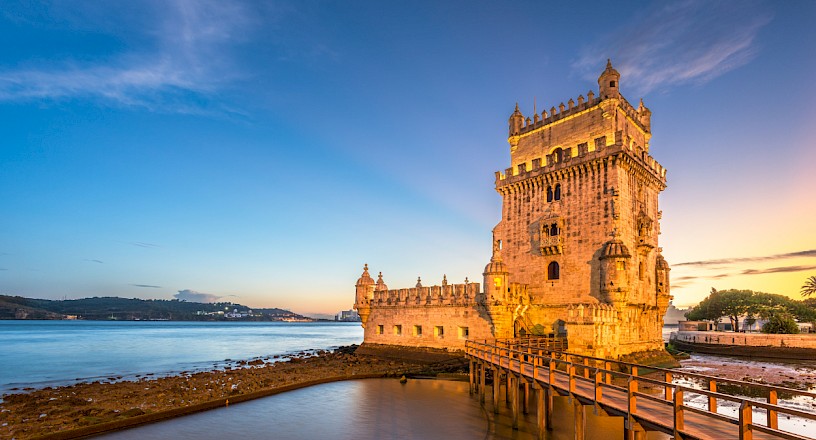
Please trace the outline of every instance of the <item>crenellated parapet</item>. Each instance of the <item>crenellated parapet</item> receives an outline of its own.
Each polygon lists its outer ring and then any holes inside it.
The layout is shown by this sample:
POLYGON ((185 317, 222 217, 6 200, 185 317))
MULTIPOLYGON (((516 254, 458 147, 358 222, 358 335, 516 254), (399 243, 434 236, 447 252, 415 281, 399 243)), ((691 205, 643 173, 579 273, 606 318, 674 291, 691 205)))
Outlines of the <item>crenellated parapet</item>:
POLYGON ((520 164, 515 168, 508 168, 501 172, 495 172, 495 183, 497 191, 502 192, 502 188, 514 185, 519 182, 537 178, 543 183, 553 182, 570 174, 575 173, 579 174, 587 171, 592 167, 602 166, 605 160, 617 160, 635 168, 641 168, 644 175, 656 180, 661 187, 666 185, 666 169, 655 160, 643 147, 624 139, 622 132, 618 131, 615 135, 614 141, 608 144, 605 136, 581 142, 572 147, 565 148, 552 154, 532 159, 529 164, 525 162, 520 164))
POLYGON ((475 305, 481 292, 479 283, 466 282, 459 284, 448 284, 445 277, 441 285, 427 286, 422 286, 420 279, 415 287, 409 288, 375 290, 370 305, 376 307, 426 306, 454 305, 458 306, 465 305, 475 305))

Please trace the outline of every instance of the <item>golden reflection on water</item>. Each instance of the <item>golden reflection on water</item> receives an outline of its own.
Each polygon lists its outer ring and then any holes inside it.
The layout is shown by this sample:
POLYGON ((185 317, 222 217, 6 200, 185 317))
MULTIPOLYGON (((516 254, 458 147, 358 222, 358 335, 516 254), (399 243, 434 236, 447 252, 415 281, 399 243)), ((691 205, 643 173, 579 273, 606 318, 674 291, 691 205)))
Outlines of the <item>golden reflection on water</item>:
MULTIPOLYGON (((111 440, 185 438, 200 440, 237 438, 244 439, 309 439, 324 438, 357 440, 406 439, 428 440, 433 439, 502 439, 525 440, 538 438, 535 411, 535 394, 531 392, 529 413, 521 416, 518 430, 512 429, 512 417, 502 392, 498 415, 493 412, 489 387, 485 407, 479 404, 478 395, 469 395, 468 382, 412 379, 403 385, 397 379, 366 379, 323 384, 213 410, 101 436, 111 440)), ((546 440, 565 440, 574 438, 573 405, 567 397, 556 397, 554 401, 553 430, 545 432, 546 440)), ((588 440, 618 438, 623 436, 623 418, 594 415, 592 407, 586 407, 586 431, 588 440)), ((653 440, 669 438, 649 433, 648 439, 653 440)))

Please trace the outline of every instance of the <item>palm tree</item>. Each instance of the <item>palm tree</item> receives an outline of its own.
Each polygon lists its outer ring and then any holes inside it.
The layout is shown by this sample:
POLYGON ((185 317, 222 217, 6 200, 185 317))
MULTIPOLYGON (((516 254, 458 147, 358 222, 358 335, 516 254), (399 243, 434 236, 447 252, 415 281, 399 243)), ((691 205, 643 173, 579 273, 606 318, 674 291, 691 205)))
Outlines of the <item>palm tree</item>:
POLYGON ((816 293, 816 276, 812 276, 807 279, 805 283, 802 287, 801 293, 803 297, 808 297, 816 293))

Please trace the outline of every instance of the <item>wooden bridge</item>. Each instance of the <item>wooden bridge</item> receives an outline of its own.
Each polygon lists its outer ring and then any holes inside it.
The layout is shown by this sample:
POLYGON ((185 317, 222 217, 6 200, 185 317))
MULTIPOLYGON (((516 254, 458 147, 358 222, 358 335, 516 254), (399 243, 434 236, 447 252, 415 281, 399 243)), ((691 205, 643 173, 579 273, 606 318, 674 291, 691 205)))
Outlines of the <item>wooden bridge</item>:
POLYGON ((676 440, 695 439, 779 439, 804 440, 816 438, 805 434, 779 429, 779 416, 800 418, 816 425, 816 414, 778 405, 778 396, 804 396, 816 402, 816 394, 792 389, 684 372, 573 354, 556 349, 553 338, 524 338, 477 341, 466 341, 466 353, 470 361, 470 393, 478 392, 482 404, 486 397, 486 376, 489 371, 493 378, 492 395, 494 412, 498 412, 502 381, 505 386, 505 399, 512 413, 513 428, 518 428, 519 412, 526 412, 532 391, 537 397, 536 409, 539 438, 544 438, 544 430, 553 428, 553 397, 568 396, 575 407, 575 439, 585 438, 586 411, 589 406, 598 414, 624 417, 624 439, 643 439, 647 431, 658 431, 674 436, 676 440), (718 385, 730 385, 761 390, 763 398, 747 398, 718 391, 718 385), (734 402, 738 407, 737 416, 732 416, 717 411, 719 402, 734 402), (689 404, 692 396, 701 396, 708 404, 701 407, 689 404), (703 384, 704 389, 678 384, 678 379, 684 382, 703 384))

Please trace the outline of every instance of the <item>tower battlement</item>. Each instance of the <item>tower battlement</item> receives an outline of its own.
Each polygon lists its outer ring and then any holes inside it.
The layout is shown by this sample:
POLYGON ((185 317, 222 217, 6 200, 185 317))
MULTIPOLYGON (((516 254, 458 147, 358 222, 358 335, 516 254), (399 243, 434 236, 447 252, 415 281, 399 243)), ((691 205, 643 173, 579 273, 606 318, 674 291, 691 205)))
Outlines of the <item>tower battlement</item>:
POLYGON ((607 145, 607 138, 603 136, 582 142, 541 157, 536 157, 527 162, 520 163, 513 167, 505 169, 504 172, 495 171, 495 182, 497 189, 504 186, 554 172, 562 171, 567 172, 582 172, 593 162, 605 157, 626 155, 631 163, 642 167, 665 186, 667 170, 643 148, 633 142, 626 145, 622 130, 614 133, 614 142, 607 145))

